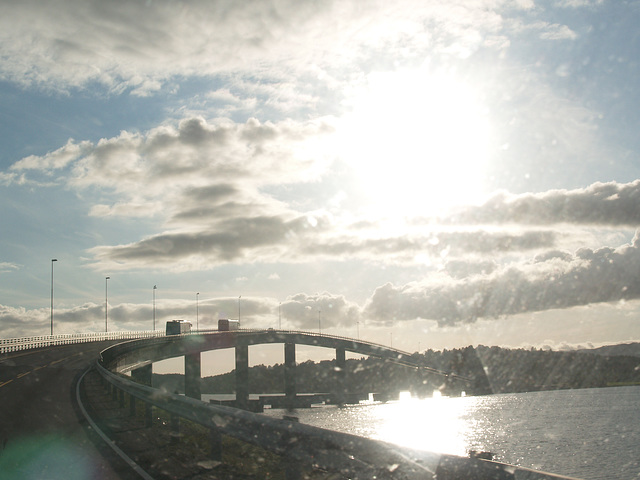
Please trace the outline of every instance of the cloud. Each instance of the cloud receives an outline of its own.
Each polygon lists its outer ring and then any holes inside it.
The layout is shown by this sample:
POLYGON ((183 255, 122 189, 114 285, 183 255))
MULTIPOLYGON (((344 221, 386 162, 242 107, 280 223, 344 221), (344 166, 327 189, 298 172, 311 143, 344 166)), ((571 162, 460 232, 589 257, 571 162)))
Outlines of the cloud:
POLYGON ((550 225, 563 223, 579 225, 613 226, 640 226, 640 180, 628 183, 596 183, 582 189, 566 190, 552 190, 547 192, 516 195, 501 193, 496 194, 479 207, 468 207, 455 216, 455 222, 465 224, 509 224, 532 225, 550 225))
MULTIPOLYGON (((216 188, 223 189, 225 184, 234 183, 243 185, 246 191, 254 192, 257 187, 272 184, 312 181, 325 170, 327 160, 320 149, 312 150, 310 143, 315 145, 318 139, 331 132, 330 123, 322 119, 302 122, 286 121, 274 123, 250 119, 241 125, 226 120, 212 124, 199 117, 184 118, 177 126, 168 125, 155 128, 145 133, 122 132, 119 136, 100 140, 96 145, 86 141, 77 144, 71 140, 62 148, 43 156, 29 156, 15 163, 10 169, 35 178, 60 175, 60 181, 77 190, 96 188, 113 191, 118 195, 117 208, 102 204, 93 210, 91 214, 126 215, 126 204, 133 208, 135 217, 140 214, 136 206, 149 207, 151 203, 162 202, 167 208, 175 198, 209 194, 216 188)), ((155 209, 149 208, 151 216, 155 209)))
POLYGON ((474 322, 479 318, 492 318, 552 309, 559 309, 588 304, 640 298, 640 238, 638 232, 631 243, 614 249, 606 247, 595 250, 583 248, 572 255, 556 251, 537 256, 532 263, 508 265, 485 273, 458 278, 454 278, 443 274, 397 287, 389 283, 377 289, 364 308, 364 316, 379 322, 420 318, 437 320, 440 325, 453 325, 461 323, 474 322))
POLYGON ((325 329, 337 327, 352 327, 360 317, 360 310, 357 304, 350 302, 342 295, 336 295, 325 292, 320 294, 310 295, 301 293, 288 298, 281 305, 281 309, 283 320, 293 324, 298 328, 309 330, 325 329))
POLYGON ((7 273, 18 270, 20 269, 20 265, 10 262, 0 262, 0 274, 3 273, 7 273))
POLYGON ((0 70, 0 78, 24 85, 37 85, 64 91, 72 87, 83 87, 97 82, 107 86, 115 93, 127 91, 139 96, 151 95, 173 76, 203 76, 259 69, 266 73, 273 64, 296 69, 301 65, 347 65, 368 56, 372 59, 386 48, 410 56, 426 49, 464 56, 475 49, 484 36, 500 27, 500 15, 495 11, 503 2, 485 1, 459 3, 403 0, 394 3, 375 1, 366 3, 350 2, 246 1, 219 3, 198 0, 187 3, 163 2, 112 2, 71 0, 46 3, 27 1, 4 3, 0 11, 0 42, 3 61, 0 70))
MULTIPOLYGON (((595 249, 582 248, 573 253, 550 249, 527 262, 500 264, 484 261, 455 260, 447 263, 444 268, 421 279, 402 285, 384 284, 375 289, 370 298, 361 306, 349 300, 345 295, 326 292, 317 294, 298 293, 282 301, 266 297, 242 297, 242 316, 249 326, 272 326, 280 305, 283 322, 291 327, 312 330, 319 328, 352 327, 357 322, 365 322, 372 326, 422 319, 435 321, 442 327, 472 323, 480 319, 487 321, 534 312, 563 309, 600 303, 640 299, 640 230, 631 243, 616 248, 606 247, 595 249)), ((104 318, 104 305, 88 303, 74 308, 56 308, 56 332, 101 331, 104 318)), ((30 310, 0 306, 0 322, 4 336, 21 335, 23 331, 48 333, 49 309, 30 310)), ((109 308, 110 325, 116 330, 148 330, 152 312, 151 304, 119 304, 109 308)), ((239 299, 235 297, 200 299, 201 325, 207 328, 214 327, 217 318, 235 317, 239 299)), ((166 300, 158 303, 157 320, 159 324, 170 318, 192 318, 195 301, 166 300)))

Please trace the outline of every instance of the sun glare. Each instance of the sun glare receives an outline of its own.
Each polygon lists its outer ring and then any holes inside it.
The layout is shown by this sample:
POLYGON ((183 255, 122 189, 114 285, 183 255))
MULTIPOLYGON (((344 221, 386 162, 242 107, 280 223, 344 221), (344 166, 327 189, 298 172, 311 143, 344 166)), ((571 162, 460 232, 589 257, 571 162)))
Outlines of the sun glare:
POLYGON ((461 455, 466 455, 467 447, 467 439, 470 427, 464 417, 468 410, 469 405, 458 398, 454 399, 435 397, 431 399, 423 400, 402 398, 402 408, 394 408, 382 404, 376 411, 377 417, 374 422, 377 426, 377 438, 385 441, 428 451, 461 455))
POLYGON ((422 215, 436 214, 454 205, 477 202, 483 193, 483 174, 487 159, 489 128, 488 112, 478 100, 477 95, 470 86, 458 81, 452 74, 429 74, 422 72, 375 73, 369 77, 367 87, 354 94, 350 101, 351 113, 342 119, 338 134, 340 155, 353 168, 357 178, 359 193, 363 195, 371 208, 387 214, 422 215))

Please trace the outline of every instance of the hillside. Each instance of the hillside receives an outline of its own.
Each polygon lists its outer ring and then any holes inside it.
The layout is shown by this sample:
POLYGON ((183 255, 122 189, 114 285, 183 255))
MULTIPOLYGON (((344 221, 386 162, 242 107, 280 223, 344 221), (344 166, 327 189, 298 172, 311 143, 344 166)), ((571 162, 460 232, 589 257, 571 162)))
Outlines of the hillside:
POLYGON ((611 345, 590 349, 582 349, 577 351, 583 353, 592 353, 600 355, 611 356, 633 356, 640 357, 640 343, 627 343, 623 344, 611 345))

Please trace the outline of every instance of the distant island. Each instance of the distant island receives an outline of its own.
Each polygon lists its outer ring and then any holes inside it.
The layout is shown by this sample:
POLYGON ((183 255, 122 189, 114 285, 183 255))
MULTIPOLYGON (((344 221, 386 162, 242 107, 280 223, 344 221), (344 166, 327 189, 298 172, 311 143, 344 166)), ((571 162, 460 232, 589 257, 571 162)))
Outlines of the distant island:
MULTIPOLYGON (((436 390, 445 395, 457 396, 463 392, 467 395, 483 395, 495 393, 511 393, 563 389, 593 388, 640 384, 640 342, 589 349, 566 351, 556 351, 540 349, 511 349, 483 346, 437 351, 430 350, 414 355, 427 369, 417 369, 388 362, 373 357, 347 360, 346 366, 349 389, 354 393, 396 393, 400 391, 411 391, 414 396, 431 396, 436 390), (433 370, 450 373, 446 375, 432 372, 433 370)), ((299 393, 331 392, 336 365, 334 360, 317 362, 305 361, 296 366, 297 388, 299 393)), ((277 364, 272 366, 257 365, 249 369, 251 393, 284 393, 284 365, 277 364)), ((235 393, 235 371, 224 374, 203 378, 201 385, 202 393, 235 393)), ((176 374, 154 374, 154 386, 172 391, 183 392, 183 376, 176 374)))

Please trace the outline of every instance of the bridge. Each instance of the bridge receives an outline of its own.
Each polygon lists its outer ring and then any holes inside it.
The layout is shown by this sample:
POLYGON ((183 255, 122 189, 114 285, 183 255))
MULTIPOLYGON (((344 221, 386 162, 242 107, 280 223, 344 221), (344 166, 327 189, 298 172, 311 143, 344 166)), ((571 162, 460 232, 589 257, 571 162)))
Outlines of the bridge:
MULTIPOLYGON (((232 332, 201 332, 187 335, 167 336, 156 333, 141 335, 142 339, 97 337, 56 339, 35 337, 31 342, 0 342, 0 422, 3 426, 0 449, 0 472, 10 472, 9 478, 106 478, 110 479, 153 478, 137 465, 122 451, 118 460, 85 438, 95 435, 99 428, 86 413, 81 401, 83 380, 89 370, 99 372, 122 409, 128 396, 130 412, 135 412, 137 403, 145 404, 147 422, 152 422, 151 408, 167 411, 172 419, 168 428, 178 429, 180 417, 209 429, 212 459, 222 460, 222 435, 231 436, 273 452, 283 458, 286 479, 302 478, 304 472, 318 469, 344 478, 431 479, 463 479, 548 480, 564 478, 489 461, 413 450, 377 441, 256 414, 240 409, 208 404, 199 401, 200 354, 204 351, 234 347, 236 363, 236 388, 240 405, 248 399, 248 350, 250 345, 283 343, 286 369, 285 392, 289 399, 295 398, 295 345, 310 345, 335 349, 337 365, 337 384, 342 383, 345 352, 375 356, 413 367, 421 366, 407 352, 353 339, 311 333, 265 330, 232 332), (152 362, 184 355, 186 396, 159 391, 149 386, 152 362), (50 439, 24 451, 24 438, 43 438, 50 439), (61 449, 60 444, 73 447, 73 456, 61 449), (30 455, 39 457, 35 466, 28 462, 30 455)), ((103 441, 117 453, 117 446, 106 436, 103 441)))
POLYGON ((335 350, 336 365, 333 396, 334 403, 342 404, 349 393, 346 387, 346 352, 376 357, 411 367, 424 369, 440 375, 447 374, 425 366, 414 356, 410 353, 378 344, 344 337, 300 331, 260 330, 245 330, 226 332, 211 331, 195 334, 173 335, 164 337, 126 342, 113 347, 102 353, 102 363, 106 368, 120 373, 131 372, 133 377, 140 383, 151 385, 152 363, 171 358, 184 356, 185 386, 185 395, 200 400, 201 353, 206 351, 233 348, 235 352, 235 384, 236 398, 234 406, 247 409, 249 401, 249 346, 264 344, 284 344, 284 365, 285 405, 289 408, 293 408, 297 405, 296 372, 296 345, 323 347, 335 350))

